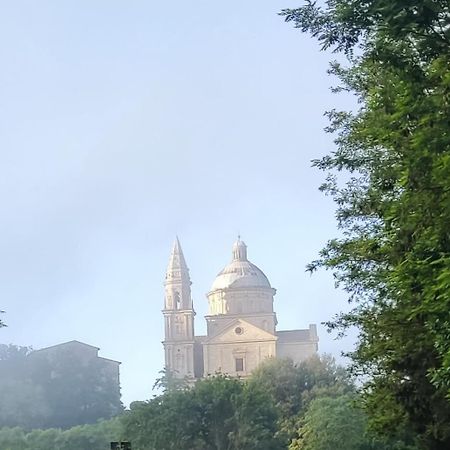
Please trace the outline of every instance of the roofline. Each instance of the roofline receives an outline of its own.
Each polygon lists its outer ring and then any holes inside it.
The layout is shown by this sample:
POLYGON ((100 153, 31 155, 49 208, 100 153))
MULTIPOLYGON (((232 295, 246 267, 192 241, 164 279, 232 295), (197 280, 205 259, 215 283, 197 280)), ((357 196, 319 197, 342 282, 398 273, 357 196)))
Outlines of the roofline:
MULTIPOLYGON (((264 333, 274 337, 273 341, 278 341, 278 336, 251 323, 241 317, 237 317, 231 321, 222 329, 216 334, 212 336, 208 336, 208 339, 203 344, 210 344, 212 340, 218 336, 222 335, 236 325, 236 322, 240 321, 244 323, 260 330, 264 333)), ((242 340, 235 340, 232 344, 237 343, 248 342, 264 342, 267 340, 262 340, 260 339, 248 341, 248 339, 244 339, 242 340)), ((223 342, 220 344, 230 344, 232 343, 227 342, 223 342)))
POLYGON ((56 347, 62 346, 71 343, 76 343, 89 347, 97 349, 95 350, 100 350, 100 348, 77 340, 72 340, 70 341, 69 341, 61 343, 46 347, 41 348, 33 351, 32 353, 34 353, 49 349, 56 347))
MULTIPOLYGON (((248 317, 254 317, 255 313, 228 313, 224 314, 208 314, 204 316, 205 319, 209 319, 209 318, 213 319, 218 317, 223 318, 229 318, 238 319, 242 318, 244 321, 248 317)), ((275 315, 276 317, 276 312, 261 312, 256 314, 258 314, 258 316, 271 316, 275 315)))
POLYGON ((120 361, 115 360, 108 358, 98 356, 98 359, 100 359, 113 362, 120 364, 122 364, 122 362, 120 361))
POLYGON ((256 286, 258 285, 250 286, 252 285, 246 286, 241 286, 235 287, 234 288, 232 284, 231 285, 223 288, 217 288, 213 290, 208 291, 205 295, 208 297, 212 294, 217 292, 224 291, 246 291, 250 290, 254 291, 257 290, 261 290, 272 291, 273 295, 276 295, 277 289, 270 286, 256 286))
POLYGON ((276 332, 277 334, 282 333, 292 333, 301 331, 308 332, 309 334, 310 329, 308 328, 304 328, 306 329, 301 329, 285 330, 277 330, 276 332))

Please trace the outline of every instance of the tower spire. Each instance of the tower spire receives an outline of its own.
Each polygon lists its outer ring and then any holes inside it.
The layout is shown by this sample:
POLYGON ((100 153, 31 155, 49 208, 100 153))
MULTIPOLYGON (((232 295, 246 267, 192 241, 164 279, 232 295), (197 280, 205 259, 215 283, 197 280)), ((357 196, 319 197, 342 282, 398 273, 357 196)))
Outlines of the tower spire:
POLYGON ((178 237, 176 237, 170 256, 165 279, 166 294, 165 309, 192 309, 191 291, 190 287, 191 283, 188 269, 178 237))
POLYGON ((166 368, 173 372, 177 378, 189 377, 193 377, 194 373, 193 357, 194 351, 194 317, 195 313, 191 296, 191 283, 188 269, 178 237, 176 237, 169 259, 165 280, 165 300, 163 312, 165 323, 165 337, 164 344, 165 352, 166 368))
POLYGON ((166 274, 166 284, 176 281, 184 281, 190 284, 189 272, 180 243, 178 237, 176 237, 174 242, 167 269, 166 274))

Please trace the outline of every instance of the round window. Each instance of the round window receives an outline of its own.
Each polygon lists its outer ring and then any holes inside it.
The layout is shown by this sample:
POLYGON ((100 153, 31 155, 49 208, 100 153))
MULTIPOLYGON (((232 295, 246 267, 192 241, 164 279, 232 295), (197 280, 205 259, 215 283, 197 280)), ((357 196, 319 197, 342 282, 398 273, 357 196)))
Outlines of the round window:
POLYGON ((242 327, 236 327, 235 330, 234 330, 237 335, 239 335, 243 334, 244 331, 242 327))

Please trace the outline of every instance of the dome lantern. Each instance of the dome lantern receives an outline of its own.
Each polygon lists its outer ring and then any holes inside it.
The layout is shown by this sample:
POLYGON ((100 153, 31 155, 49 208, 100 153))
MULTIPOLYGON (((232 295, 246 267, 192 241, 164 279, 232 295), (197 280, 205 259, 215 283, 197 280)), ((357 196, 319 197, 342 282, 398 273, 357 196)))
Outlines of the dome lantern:
POLYGON ((247 245, 239 238, 233 245, 232 251, 233 259, 217 276, 212 285, 210 293, 218 290, 229 289, 258 289, 263 288, 272 290, 269 280, 261 270, 247 259, 247 245))
POLYGON ((233 257, 233 261, 247 261, 247 248, 246 244, 242 241, 241 242, 240 236, 238 236, 238 240, 233 244, 233 251, 232 249, 233 257))

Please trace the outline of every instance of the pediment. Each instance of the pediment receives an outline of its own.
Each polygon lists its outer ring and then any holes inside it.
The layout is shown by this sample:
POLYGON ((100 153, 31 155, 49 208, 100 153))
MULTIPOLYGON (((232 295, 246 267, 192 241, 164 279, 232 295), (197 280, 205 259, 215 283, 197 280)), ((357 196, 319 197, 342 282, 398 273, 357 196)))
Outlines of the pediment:
POLYGON ((277 337, 269 332, 250 323, 242 319, 237 319, 233 321, 226 327, 217 334, 209 339, 207 343, 213 344, 220 343, 230 343, 268 341, 276 341, 277 337))

